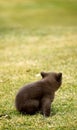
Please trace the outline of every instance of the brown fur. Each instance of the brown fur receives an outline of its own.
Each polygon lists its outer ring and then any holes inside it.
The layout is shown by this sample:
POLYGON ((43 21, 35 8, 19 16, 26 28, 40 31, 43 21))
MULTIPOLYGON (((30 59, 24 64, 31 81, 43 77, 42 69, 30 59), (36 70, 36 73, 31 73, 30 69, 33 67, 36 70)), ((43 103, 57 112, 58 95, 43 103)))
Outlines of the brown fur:
POLYGON ((39 81, 29 84, 25 86, 20 89, 16 96, 15 102, 17 110, 20 112, 24 114, 30 114, 30 115, 35 113, 39 111, 45 116, 49 116, 50 114, 51 102, 52 104, 55 94, 55 90, 56 92, 61 85, 62 81, 62 73, 48 72, 50 73, 42 72, 41 73, 42 79, 39 81))

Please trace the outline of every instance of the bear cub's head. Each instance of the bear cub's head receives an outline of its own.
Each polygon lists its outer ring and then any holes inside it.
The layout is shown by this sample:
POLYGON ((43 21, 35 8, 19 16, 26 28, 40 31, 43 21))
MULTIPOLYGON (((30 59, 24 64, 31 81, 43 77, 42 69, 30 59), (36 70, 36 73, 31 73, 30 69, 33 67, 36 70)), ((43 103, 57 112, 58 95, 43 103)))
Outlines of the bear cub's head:
POLYGON ((55 91, 61 86, 62 82, 62 73, 58 72, 60 73, 52 72, 45 73, 47 72, 45 72, 41 72, 41 75, 43 79, 49 83, 50 86, 51 84, 51 88, 55 91))

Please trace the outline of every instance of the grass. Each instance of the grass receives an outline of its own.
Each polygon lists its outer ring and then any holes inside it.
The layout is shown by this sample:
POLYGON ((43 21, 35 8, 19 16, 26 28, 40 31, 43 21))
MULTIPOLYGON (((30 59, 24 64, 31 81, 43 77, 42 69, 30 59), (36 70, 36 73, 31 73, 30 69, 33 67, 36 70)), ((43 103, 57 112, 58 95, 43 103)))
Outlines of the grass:
POLYGON ((0 63, 1 61, 0 68, 1 71, 0 76, 0 114, 4 114, 9 116, 6 116, 0 117, 0 129, 3 130, 9 129, 10 130, 20 130, 24 129, 29 130, 27 129, 34 130, 44 130, 42 129, 49 130, 62 130, 60 129, 67 130, 76 130, 77 126, 77 100, 76 102, 77 94, 77 81, 76 83, 77 75, 76 69, 77 65, 77 59, 76 61, 77 52, 77 38, 75 34, 70 34, 66 35, 64 34, 60 36, 60 37, 56 35, 54 36, 44 35, 46 36, 28 36, 26 37, 22 35, 17 37, 12 35, 12 36, 7 37, 6 35, 5 37, 0 39, 0 63), (38 114, 33 116, 23 116, 17 112, 15 108, 14 103, 15 96, 19 88, 23 85, 30 82, 35 81, 41 78, 41 77, 37 75, 43 70, 46 71, 61 71, 63 74, 63 83, 62 87, 56 94, 55 100, 53 103, 50 117, 45 119, 42 115, 38 114))
POLYGON ((37 0, 38 1, 32 0, 23 0, 17 1, 19 0, 14 0, 10 2, 9 0, 2 0, 0 3, 0 60, 0 115, 5 115, 0 118, 0 130, 24 130, 22 129, 29 130, 76 130, 77 128, 77 70, 77 14, 77 4, 76 0, 71 1, 71 0, 65 1, 67 0, 59 1, 55 0, 53 1, 47 0, 49 1, 37 0), (27 83, 29 83, 40 79, 42 77, 38 74, 42 71, 55 71, 59 72, 59 71, 63 73, 63 83, 61 88, 56 94, 55 99, 52 105, 51 114, 50 118, 45 118, 38 113, 33 116, 22 116, 15 108, 14 102, 16 93, 20 87, 27 83))
POLYGON ((26 0, 21 1, 23 0, 17 1, 19 0, 14 0, 10 2, 10 0, 1 0, 0 3, 0 22, 1 28, 0 26, 1 32, 9 29, 9 30, 12 29, 25 28, 27 32, 28 30, 33 32, 35 30, 45 28, 49 28, 54 25, 55 26, 62 26, 60 25, 68 26, 72 26, 72 25, 76 26, 77 24, 77 1, 75 0, 71 1, 73 0, 55 0, 53 1, 49 0, 45 1, 47 0, 28 0, 24 1, 26 0))

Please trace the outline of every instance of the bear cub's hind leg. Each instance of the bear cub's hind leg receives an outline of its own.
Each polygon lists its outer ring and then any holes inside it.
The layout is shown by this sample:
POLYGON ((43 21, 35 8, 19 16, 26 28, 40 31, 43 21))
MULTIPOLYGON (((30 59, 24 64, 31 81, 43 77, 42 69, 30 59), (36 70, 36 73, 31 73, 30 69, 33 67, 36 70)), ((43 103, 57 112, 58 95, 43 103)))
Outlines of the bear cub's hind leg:
POLYGON ((36 113, 39 109, 39 100, 36 100, 30 99, 26 101, 22 108, 21 113, 26 114, 30 114, 31 115, 36 113))

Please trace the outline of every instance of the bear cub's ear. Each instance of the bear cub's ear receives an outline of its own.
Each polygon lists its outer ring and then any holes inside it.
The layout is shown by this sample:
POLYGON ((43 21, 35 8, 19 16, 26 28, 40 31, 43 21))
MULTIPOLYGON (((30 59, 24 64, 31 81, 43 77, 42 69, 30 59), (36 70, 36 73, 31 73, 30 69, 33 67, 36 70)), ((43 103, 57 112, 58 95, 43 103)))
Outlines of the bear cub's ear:
POLYGON ((48 74, 44 72, 43 72, 40 73, 42 77, 43 78, 48 74))
POLYGON ((58 73, 56 77, 56 79, 59 83, 62 79, 62 73, 58 73))

